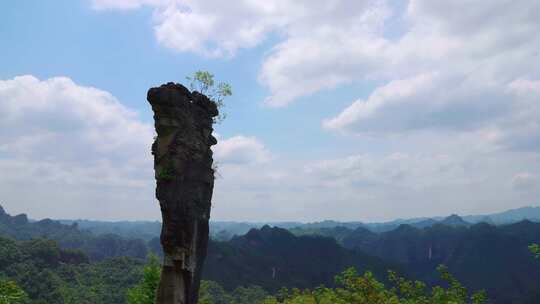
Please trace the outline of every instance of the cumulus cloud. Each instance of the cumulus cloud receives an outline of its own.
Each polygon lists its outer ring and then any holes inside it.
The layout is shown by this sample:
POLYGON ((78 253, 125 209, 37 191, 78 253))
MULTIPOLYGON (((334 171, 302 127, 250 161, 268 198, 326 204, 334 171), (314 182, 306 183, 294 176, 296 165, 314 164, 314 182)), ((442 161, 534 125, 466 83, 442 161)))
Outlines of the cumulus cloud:
MULTIPOLYGON (((395 80, 384 86, 378 88, 371 94, 367 100, 358 100, 354 102, 336 117, 323 121, 323 126, 328 129, 345 130, 355 127, 361 130, 364 128, 357 125, 364 124, 374 126, 378 128, 387 129, 392 131, 396 131, 406 125, 412 126, 416 123, 414 115, 416 115, 414 107, 418 107, 422 108, 428 113, 424 116, 429 117, 429 111, 423 107, 427 98, 433 97, 428 93, 433 93, 435 75, 419 75, 412 78, 401 80, 395 80), (397 116, 399 117, 382 117, 382 115, 397 116)), ((440 101, 433 99, 433 103, 440 101)))
POLYGON ((211 57, 232 56, 240 49, 252 47, 262 42, 270 31, 275 27, 281 5, 274 6, 255 1, 224 2, 220 1, 171 1, 167 6, 158 6, 154 17, 155 21, 154 29, 156 37, 159 43, 173 50, 181 52, 192 52, 211 57))
MULTIPOLYGON (((424 74, 437 73, 442 77, 481 78, 488 90, 493 82, 501 85, 520 77, 537 77, 540 40, 534 32, 539 25, 538 4, 530 2, 519 6, 511 5, 506 0, 475 4, 469 1, 454 1, 450 4, 438 4, 431 1, 410 1, 405 9, 390 5, 366 6, 365 10, 358 10, 321 23, 313 22, 309 31, 289 31, 286 39, 275 47, 263 64, 260 80, 271 89, 268 104, 280 106, 293 102, 298 97, 347 83, 359 83, 367 79, 380 81, 387 84, 402 79, 414 78, 424 74), (491 19, 485 14, 499 16, 491 19), (400 25, 397 29, 391 26, 396 23, 400 25)), ((440 82, 435 89, 442 92, 453 88, 453 82, 440 82)), ((471 106, 484 96, 480 95, 470 102, 471 106)))
POLYGON ((465 130, 476 129, 490 124, 500 118, 507 115, 513 107, 513 97, 506 93, 506 88, 505 84, 486 83, 481 79, 454 75, 431 73, 393 81, 376 89, 365 101, 361 99, 354 102, 337 116, 324 121, 323 125, 326 129, 354 133, 368 133, 377 132, 400 133, 412 130, 427 129, 458 129, 465 130))
POLYGON ((349 1, 335 1, 320 12, 320 7, 316 5, 306 5, 305 10, 311 13, 307 17, 293 20, 285 30, 287 34, 286 39, 274 47, 263 63, 262 69, 260 73, 260 80, 270 91, 270 96, 264 101, 267 105, 277 107, 284 106, 294 101, 298 98, 317 92, 323 89, 329 89, 353 82, 356 79, 367 80, 376 68, 384 64, 384 59, 378 55, 386 49, 388 43, 382 35, 384 21, 391 16, 391 9, 381 1, 357 1, 353 3, 349 1))
MULTIPOLYGON (((227 2, 208 0, 201 1, 183 0, 93 0, 92 5, 93 9, 134 9, 145 5, 154 8, 154 28, 158 41, 165 46, 178 51, 188 51, 210 56, 221 56, 234 55, 238 49, 253 47, 261 43, 272 33, 309 32, 313 25, 321 21, 344 20, 354 27, 359 25, 351 22, 351 17, 363 17, 357 19, 357 23, 371 22, 378 19, 377 14, 370 10, 367 14, 363 12, 364 8, 374 6, 370 1, 357 1, 353 3, 345 1, 311 1, 305 0, 292 2, 283 0, 259 1, 244 0, 232 2, 227 2)), ((324 36, 324 28, 319 32, 324 36)), ((381 1, 376 1, 377 6, 381 1)))
POLYGON ((92 87, 82 86, 65 77, 57 77, 44 80, 28 75, 0 81, 0 166, 2 186, 1 193, 3 198, 31 204, 37 215, 46 214, 54 201, 59 215, 70 215, 81 210, 88 211, 90 217, 98 213, 104 217, 111 216, 108 211, 128 217, 135 215, 124 209, 127 203, 142 210, 152 210, 144 206, 153 200, 151 181, 153 175, 150 148, 153 133, 151 125, 142 123, 135 112, 125 107, 109 93, 92 87), (102 206, 91 211, 89 206, 102 206))
POLYGON ((357 99, 335 116, 327 118, 322 124, 325 129, 347 134, 383 136, 397 134, 409 134, 415 131, 452 131, 464 133, 490 135, 481 139, 500 147, 519 150, 539 151, 539 127, 538 78, 540 40, 533 32, 539 26, 538 3, 528 3, 522 6, 512 6, 508 1, 492 1, 488 3, 472 3, 468 1, 454 1, 445 4, 421 0, 413 0, 402 13, 403 33, 396 38, 378 37, 385 40, 382 50, 372 54, 371 62, 385 62, 371 71, 362 70, 362 73, 350 74, 350 81, 360 81, 367 76, 382 82, 367 97, 357 99), (499 18, 488 18, 495 13, 499 18))
POLYGON ((173 50, 181 52, 192 52, 208 56, 230 56, 235 54, 237 50, 255 46, 263 41, 269 33, 287 24, 291 18, 298 17, 304 13, 300 10, 306 5, 302 3, 296 4, 283 0, 265 2, 244 0, 232 2, 215 1, 169 0, 94 0, 92 4, 95 9, 132 9, 147 5, 154 8, 154 28, 156 37, 159 43, 173 50))
MULTIPOLYGON (((150 148, 154 133, 152 125, 141 121, 137 113, 126 107, 110 93, 96 88, 81 85, 66 77, 58 77, 42 80, 30 75, 26 75, 7 80, 0 80, 0 167, 0 196, 11 212, 26 212, 31 209, 34 217, 50 216, 53 211, 55 217, 78 217, 110 219, 119 218, 159 218, 159 209, 155 206, 153 164, 150 148)), ((243 166, 250 166, 267 162, 271 159, 271 154, 260 140, 254 137, 240 135, 227 138, 219 138, 219 144, 214 146, 215 158, 220 165, 231 166, 241 171, 243 166)), ((238 182, 240 177, 231 173, 229 181, 238 182)))
MULTIPOLYGON (((153 132, 151 126, 140 121, 136 113, 125 107, 109 93, 95 88, 78 85, 68 78, 60 77, 43 80, 27 75, 0 82, 0 114, 3 118, 0 122, 0 136, 2 144, 0 150, 7 157, 29 158, 77 166, 81 164, 95 165, 101 162, 113 162, 117 159, 121 159, 120 166, 129 161, 135 165, 147 165, 149 150, 153 132)), ((118 180, 128 181, 124 177, 118 180)), ((98 183, 102 178, 95 178, 98 183)))
POLYGON ((271 155, 262 142, 254 137, 247 137, 242 135, 238 135, 225 139, 218 139, 218 144, 213 149, 216 161, 221 164, 248 164, 263 163, 268 161, 271 159, 271 155))

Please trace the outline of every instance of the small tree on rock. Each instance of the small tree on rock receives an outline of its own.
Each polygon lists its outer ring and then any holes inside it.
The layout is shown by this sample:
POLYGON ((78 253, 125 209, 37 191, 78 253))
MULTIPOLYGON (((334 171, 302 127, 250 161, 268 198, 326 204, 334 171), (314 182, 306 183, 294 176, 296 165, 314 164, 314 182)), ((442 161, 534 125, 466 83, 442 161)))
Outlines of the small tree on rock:
POLYGON ((216 83, 214 79, 214 75, 207 71, 203 71, 199 70, 191 76, 187 76, 186 78, 190 83, 190 88, 193 92, 195 90, 201 93, 206 95, 209 99, 216 103, 219 110, 219 115, 215 118, 215 122, 219 123, 223 121, 226 117, 226 113, 223 112, 222 108, 225 106, 224 101, 225 97, 232 95, 232 88, 230 84, 222 82, 216 83))

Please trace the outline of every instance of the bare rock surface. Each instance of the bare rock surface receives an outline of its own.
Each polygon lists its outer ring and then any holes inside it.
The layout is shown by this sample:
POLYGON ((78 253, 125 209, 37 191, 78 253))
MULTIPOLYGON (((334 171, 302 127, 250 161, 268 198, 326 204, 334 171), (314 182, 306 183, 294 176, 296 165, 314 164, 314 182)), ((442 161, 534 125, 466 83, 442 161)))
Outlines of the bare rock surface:
POLYGON ((208 244, 210 211, 214 182, 214 173, 211 146, 218 142, 212 135, 213 118, 219 114, 216 104, 203 94, 195 91, 191 92, 181 84, 169 83, 156 88, 151 88, 148 92, 147 98, 153 110, 157 136, 152 146, 156 183, 156 196, 159 201, 163 220, 161 235, 161 242, 164 252, 164 257, 161 281, 158 289, 156 303, 161 304, 197 304, 198 294, 201 272, 208 244))

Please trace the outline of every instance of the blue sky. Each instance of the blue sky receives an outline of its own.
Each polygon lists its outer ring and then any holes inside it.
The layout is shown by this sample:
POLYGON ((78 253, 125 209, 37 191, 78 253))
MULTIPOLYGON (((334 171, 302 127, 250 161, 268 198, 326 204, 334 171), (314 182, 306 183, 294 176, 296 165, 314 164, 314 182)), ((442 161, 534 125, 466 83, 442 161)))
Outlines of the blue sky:
POLYGON ((462 0, 449 3, 415 0, 399 2, 383 1, 240 1, 226 4, 210 0, 89 0, 81 1, 14 1, 0 3, 2 18, 0 22, 0 128, 0 203, 13 213, 25 212, 36 218, 159 219, 159 211, 153 197, 153 179, 148 148, 152 134, 152 115, 145 99, 148 88, 170 81, 181 82, 196 70, 207 70, 233 86, 234 95, 226 100, 227 120, 216 127, 220 142, 214 150, 221 177, 217 180, 212 218, 226 220, 294 220, 309 221, 327 219, 376 221, 402 217, 491 212, 527 205, 536 205, 540 188, 540 92, 538 20, 538 4, 529 0, 518 6, 505 1, 481 3, 462 0), (486 18, 495 11, 500 18, 486 18))

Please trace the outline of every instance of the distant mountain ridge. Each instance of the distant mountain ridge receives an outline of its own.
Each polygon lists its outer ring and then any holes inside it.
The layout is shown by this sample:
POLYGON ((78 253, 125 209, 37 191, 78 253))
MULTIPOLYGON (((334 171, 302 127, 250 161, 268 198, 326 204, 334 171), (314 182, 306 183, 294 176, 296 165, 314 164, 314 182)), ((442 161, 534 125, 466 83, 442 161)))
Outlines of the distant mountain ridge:
POLYGON ((432 226, 438 223, 452 226, 455 225, 469 225, 483 222, 494 225, 499 225, 515 223, 519 222, 523 220, 528 220, 534 222, 540 222, 540 206, 528 206, 515 209, 512 209, 497 213, 478 215, 468 215, 462 216, 455 214, 445 217, 440 216, 403 219, 398 219, 386 222, 363 223, 358 221, 350 222, 326 221, 302 224, 294 228, 309 230, 324 228, 343 227, 351 229, 355 229, 359 227, 363 227, 373 232, 379 233, 394 230, 404 223, 419 228, 423 228, 432 226))
POLYGON ((431 226, 435 224, 439 224, 447 226, 455 227, 466 226, 470 226, 471 224, 459 216, 455 214, 453 214, 437 222, 434 222, 431 226))
MULTIPOLYGON (((219 283, 230 290, 242 285, 258 284, 271 292, 283 287, 313 288, 322 284, 333 285, 334 276, 352 265, 363 271, 370 269, 383 278, 387 269, 400 269, 396 263, 388 263, 377 257, 342 247, 332 237, 310 236, 296 236, 286 229, 266 225, 258 229, 252 228, 245 235, 237 236, 226 242, 210 241, 203 274, 203 279, 210 279, 219 283)), ((140 261, 146 258, 149 252, 161 254, 161 246, 158 236, 148 241, 136 238, 126 239, 118 235, 109 233, 95 234, 87 230, 79 230, 78 222, 66 225, 54 220, 46 219, 38 221, 29 221, 26 215, 10 216, 0 206, 0 239, 33 240, 49 242, 60 249, 77 249, 74 256, 81 261, 88 257, 88 261, 94 263, 124 256, 135 258, 140 261)), ((4 268, 0 268, 0 274, 4 268)), ((2 262, 0 256, 0 267, 2 262)))
POLYGON ((18 240, 26 240, 42 238, 56 241, 63 249, 77 249, 83 252, 93 261, 99 261, 107 258, 123 256, 128 256, 141 259, 145 259, 148 253, 145 242, 140 239, 125 239, 115 234, 107 233, 95 235, 88 231, 80 230, 77 223, 66 225, 54 220, 49 219, 45 219, 37 221, 30 221, 25 213, 13 216, 6 213, 4 209, 0 206, 0 236, 6 236, 18 240))
POLYGON ((59 222, 65 225, 71 225, 76 224, 81 230, 88 231, 96 235, 103 234, 109 234, 111 233, 116 234, 125 238, 139 238, 145 240, 149 240, 157 236, 159 236, 161 228, 161 222, 157 221, 117 221, 111 222, 107 221, 85 220, 84 219, 70 220, 60 219, 59 222))
MULTIPOLYGON (((350 265, 356 267, 361 271, 372 270, 381 277, 386 269, 397 270, 416 279, 438 284, 435 267, 444 263, 455 276, 472 290, 487 289, 490 299, 497 304, 510 303, 514 304, 540 303, 540 292, 537 287, 540 280, 540 264, 532 256, 527 247, 530 243, 540 243, 540 224, 526 220, 515 223, 495 226, 485 222, 471 223, 456 214, 445 218, 427 219, 401 224, 389 231, 375 232, 364 225, 356 225, 354 229, 340 226, 328 221, 321 226, 315 225, 287 229, 266 226, 251 229, 243 235, 233 237, 228 241, 210 241, 203 277, 218 282, 229 290, 240 285, 257 284, 272 292, 283 286, 292 287, 314 287, 320 284, 331 285, 334 275, 350 265)), ((87 255, 92 263, 113 257, 126 256, 144 258, 149 251, 160 252, 159 238, 155 237, 147 242, 140 239, 126 239, 114 234, 103 234, 95 235, 89 231, 80 231, 77 223, 66 225, 54 220, 29 221, 26 215, 11 216, 0 207, 0 234, 18 239, 46 238, 57 241, 61 248, 75 248, 87 255)), ((521 212, 512 210, 512 219, 519 218, 521 212)), ((69 257, 84 260, 84 256, 76 253, 69 257)), ((491 217, 482 216, 482 221, 492 221, 491 217)))
MULTIPOLYGON (((266 225, 292 230, 297 235, 310 233, 301 233, 300 230, 311 231, 330 228, 341 227, 353 230, 359 227, 363 227, 373 232, 379 233, 393 230, 403 224, 408 224, 418 228, 430 227, 448 218, 440 216, 404 219, 398 219, 386 222, 379 222, 365 223, 358 221, 344 222, 329 220, 308 223, 294 222, 251 222, 217 221, 210 221, 210 234, 213 239, 223 241, 231 239, 234 235, 244 235, 252 228, 260 228, 266 225)), ((86 230, 95 234, 104 234, 111 233, 119 235, 125 238, 140 238, 147 241, 160 235, 161 221, 117 221, 75 220, 62 219, 58 221, 69 226, 76 223, 81 230, 86 230)), ((467 225, 483 222, 495 225, 509 224, 525 220, 540 222, 540 206, 527 206, 496 213, 480 215, 470 215, 458 216, 467 225)), ((27 215, 20 215, 22 221, 27 215)))
POLYGON ((485 223, 469 224, 459 217, 453 215, 430 227, 418 228, 411 225, 403 224, 396 229, 376 234, 360 227, 341 239, 341 244, 345 247, 377 256, 385 260, 400 263, 406 266, 409 272, 425 282, 436 282, 436 274, 432 271, 438 264, 444 264, 466 286, 475 290, 486 289, 492 299, 497 299, 496 303, 540 303, 540 292, 538 288, 540 280, 540 263, 533 258, 527 247, 532 243, 540 243, 540 224, 526 220, 515 223, 496 226, 485 223))
POLYGON ((482 215, 473 215, 463 216, 463 219, 469 222, 473 223, 485 221, 487 219, 493 221, 493 223, 497 225, 514 223, 519 222, 523 220, 528 220, 534 222, 540 222, 540 206, 528 206, 514 209, 510 209, 502 212, 482 215))

